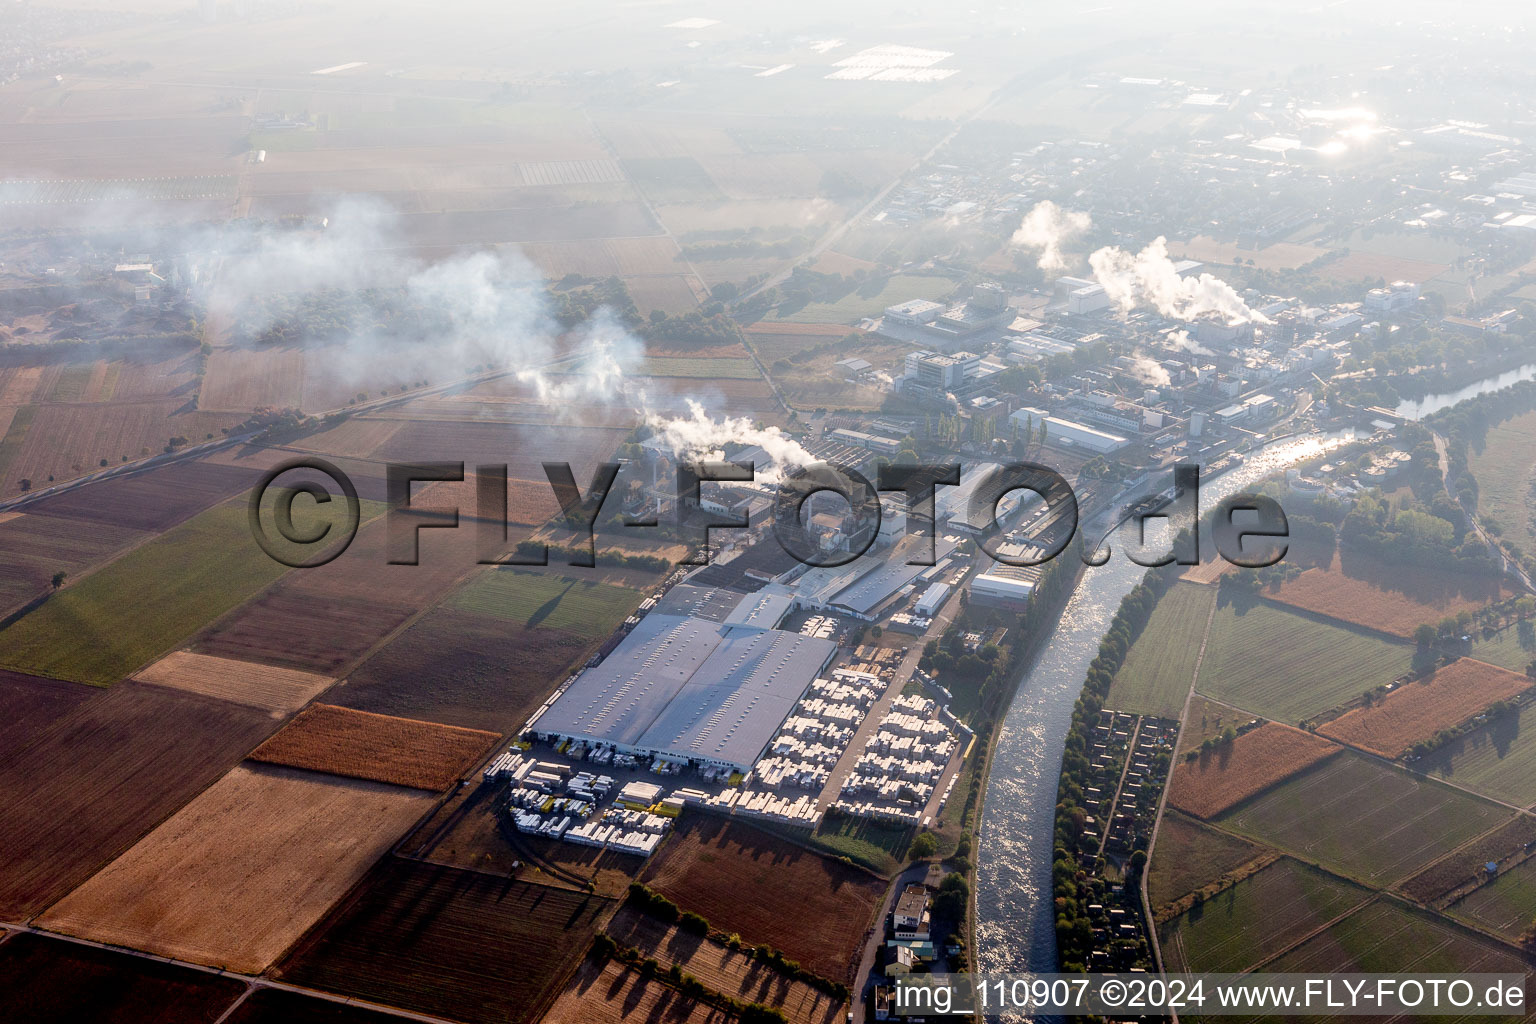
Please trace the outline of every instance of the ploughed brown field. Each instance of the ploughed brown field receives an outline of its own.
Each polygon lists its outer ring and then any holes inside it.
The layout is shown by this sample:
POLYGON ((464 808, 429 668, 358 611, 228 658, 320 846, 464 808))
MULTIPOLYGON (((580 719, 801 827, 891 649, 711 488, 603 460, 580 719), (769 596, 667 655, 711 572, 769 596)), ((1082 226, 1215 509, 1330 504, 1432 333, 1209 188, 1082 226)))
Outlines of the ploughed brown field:
POLYGON ((644 957, 654 958, 665 968, 675 964, 713 990, 750 1003, 759 1003, 779 1008, 792 1024, 832 1024, 843 1016, 846 1004, 802 982, 793 981, 745 952, 730 950, 726 945, 684 931, 627 906, 616 915, 605 931, 621 946, 636 947, 644 957))
POLYGON ((659 981, 644 979, 638 971, 614 960, 600 966, 587 959, 542 1019, 541 1024, 731 1024, 736 1018, 716 1008, 684 996, 674 988, 659 981))
POLYGON ((506 734, 517 730, 574 665, 582 663, 597 643, 567 632, 541 627, 529 628, 513 622, 444 606, 432 610, 370 657, 341 684, 327 693, 327 702, 361 710, 427 720, 506 734))
POLYGON ((1168 797, 1170 805, 1198 817, 1210 818, 1311 766, 1342 752, 1342 748, 1303 731, 1277 723, 1269 722, 1235 739, 1232 743, 1200 756, 1197 761, 1176 761, 1168 797))
POLYGON ((8 759, 12 753, 27 744, 51 724, 67 715, 99 692, 88 686, 0 670, 0 707, 5 711, 0 717, 0 761, 8 759))
POLYGON ((134 677, 138 680, 170 688, 221 699, 265 710, 278 717, 297 710, 334 682, 331 678, 294 670, 197 654, 189 651, 176 651, 141 670, 134 677))
POLYGON ((601 920, 613 910, 613 901, 567 890, 553 889, 504 878, 391 858, 380 864, 331 914, 297 944, 274 969, 276 976, 297 984, 473 1024, 515 1024, 537 1020, 585 954, 601 920))
POLYGON ((434 804, 431 795, 382 784, 344 779, 285 768, 238 766, 124 854, 48 910, 38 922, 51 930, 243 973, 257 973, 265 969, 326 912, 434 804))
POLYGON ((61 570, 72 578, 106 561, 119 552, 151 536, 148 531, 106 524, 87 525, 59 516, 20 511, 0 515, 0 618, 4 618, 51 594, 51 577, 61 570))
POLYGON ((53 496, 25 507, 29 515, 45 515, 78 523, 82 533, 104 526, 161 533, 254 484, 259 473, 243 466, 220 464, 201 459, 159 466, 135 475, 111 478, 53 496))
POLYGON ((1509 699, 1534 685, 1532 678, 1468 658, 1461 658, 1425 679, 1404 684, 1370 707, 1357 708, 1318 728, 1319 733, 1384 757, 1396 758, 1415 743, 1432 738, 1437 731, 1462 724, 1496 702, 1509 699))
POLYGON ((745 943, 770 945, 826 979, 852 982, 851 950, 857 949, 885 894, 885 882, 864 871, 810 851, 752 826, 715 818, 701 818, 685 825, 653 855, 642 880, 683 908, 705 916, 713 928, 739 934, 745 943))
POLYGON ((4 1007, 6 1020, 34 1024, 140 1024, 149 1020, 166 1024, 213 1024, 245 989, 242 982, 200 971, 76 943, 22 933, 0 945, 0 1006, 4 1007))
POLYGON ((359 1006, 274 988, 258 988, 225 1019, 225 1024, 401 1024, 403 1018, 397 1015, 364 1008, 359 1006))
POLYGON ((1418 569, 1386 565, 1368 556, 1340 550, 1328 568, 1312 568, 1281 584, 1277 589, 1263 591, 1264 596, 1300 609, 1404 637, 1411 637, 1418 625, 1435 623, 1462 610, 1476 610, 1502 597, 1498 579, 1453 572, 1426 573, 1418 569))
POLYGON ((76 887, 228 771, 278 726, 265 711, 131 681, 95 696, 32 735, 30 742, 0 762, 0 893, 0 921, 28 919, 76 887))
POLYGON ((306 709, 251 754, 252 760, 437 792, 445 790, 472 768, 499 738, 498 734, 422 721, 375 714, 327 704, 316 704, 306 709))

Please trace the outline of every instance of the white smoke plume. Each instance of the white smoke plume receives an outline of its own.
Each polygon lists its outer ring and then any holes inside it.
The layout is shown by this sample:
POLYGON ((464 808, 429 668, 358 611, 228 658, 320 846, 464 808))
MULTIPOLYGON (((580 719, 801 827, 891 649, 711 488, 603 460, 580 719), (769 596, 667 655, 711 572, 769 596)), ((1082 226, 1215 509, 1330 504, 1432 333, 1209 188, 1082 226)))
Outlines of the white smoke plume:
POLYGON ((1062 271, 1068 266, 1062 250, 1064 244, 1087 230, 1091 225, 1091 219, 1087 213, 1063 210, 1049 199, 1038 203, 1028 212, 1011 238, 1013 247, 1039 251, 1037 262, 1039 268, 1046 271, 1062 271))
POLYGON ((1165 386, 1171 384, 1171 378, 1168 372, 1159 364, 1145 354, 1137 353, 1131 357, 1132 363, 1132 372, 1144 381, 1153 386, 1165 386))
POLYGON ((758 428, 746 417, 713 419, 701 402, 688 399, 689 415, 685 417, 664 417, 648 413, 646 421, 660 439, 680 455, 691 459, 708 455, 728 443, 755 445, 761 446, 772 462, 769 472, 757 476, 756 481, 772 486, 780 482, 785 472, 796 467, 808 465, 817 461, 800 443, 777 427, 758 428))
POLYGON ((1212 350, 1202 345, 1191 337, 1187 330, 1180 329, 1168 332, 1165 336, 1164 345, 1175 350, 1193 354, 1210 356, 1215 354, 1212 350))
POLYGON ((528 380, 551 403, 616 399, 623 376, 639 365, 645 347, 608 313, 598 313, 577 332, 578 360, 562 378, 552 382, 539 368, 562 353, 561 329, 548 308, 543 274, 517 252, 477 252, 428 263, 403 255, 410 246, 394 212, 377 202, 344 200, 329 213, 324 231, 264 227, 237 229, 217 240, 222 257, 215 281, 204 296, 213 318, 255 335, 281 322, 284 310, 296 302, 335 294, 341 309, 366 311, 362 326, 340 336, 306 344, 306 375, 359 385, 372 381, 388 385, 426 379, 435 382, 468 375, 473 368, 511 371, 528 380), (416 332, 384 321, 400 311, 419 311, 429 326, 416 332))
POLYGON ((1231 286, 1208 272, 1194 277, 1180 277, 1168 255, 1165 237, 1159 236, 1138 253, 1133 254, 1117 247, 1104 247, 1091 254, 1089 260, 1095 279, 1105 290, 1112 302, 1127 312, 1139 306, 1150 306, 1166 317, 1188 321, 1207 313, 1218 313, 1228 318, 1257 323, 1269 323, 1268 318, 1250 308, 1231 286))

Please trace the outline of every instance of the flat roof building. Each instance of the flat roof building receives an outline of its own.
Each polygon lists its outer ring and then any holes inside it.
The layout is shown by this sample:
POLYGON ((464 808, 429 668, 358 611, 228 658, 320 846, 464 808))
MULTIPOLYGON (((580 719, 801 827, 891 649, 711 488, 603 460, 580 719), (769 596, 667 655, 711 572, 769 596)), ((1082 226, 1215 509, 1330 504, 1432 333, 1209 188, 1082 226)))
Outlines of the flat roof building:
MULTIPOLYGON (((537 733, 556 741, 568 740, 606 745, 625 753, 696 765, 727 766, 744 772, 751 769, 792 708, 835 653, 833 642, 751 624, 732 624, 654 612, 643 619, 604 661, 580 674, 537 721, 537 733)), ((743 618, 773 617, 781 598, 772 594, 746 600, 754 605, 743 618)))

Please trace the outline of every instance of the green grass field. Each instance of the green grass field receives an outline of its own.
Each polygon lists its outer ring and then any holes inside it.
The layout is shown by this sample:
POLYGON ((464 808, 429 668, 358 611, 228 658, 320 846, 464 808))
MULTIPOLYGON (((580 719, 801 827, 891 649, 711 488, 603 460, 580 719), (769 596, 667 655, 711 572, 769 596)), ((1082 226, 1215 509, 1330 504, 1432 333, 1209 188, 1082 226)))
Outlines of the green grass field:
MULTIPOLYGON (((1319 974, 1342 972, 1423 973, 1528 973, 1528 968, 1513 950, 1468 932, 1431 914, 1382 898, 1266 966, 1266 972, 1319 974)), ((1464 1018, 1479 1021, 1526 1019, 1517 1014, 1513 1018, 1487 1017, 1464 1018)))
POLYGON ((1293 724, 1357 697, 1374 686, 1390 681, 1410 668, 1412 648, 1344 627, 1321 623, 1262 601, 1240 599, 1240 603, 1224 602, 1213 620, 1198 691, 1264 717, 1293 724))
POLYGON ((1375 887, 1389 887, 1512 815, 1508 810, 1453 789, 1348 752, 1311 769, 1218 818, 1219 825, 1375 887))
POLYGON ((1512 626, 1498 632, 1492 640, 1483 640, 1480 633, 1475 636, 1469 656, 1478 660, 1517 672, 1524 672, 1529 664, 1536 659, 1536 649, 1527 648, 1520 643, 1517 627, 1512 626))
POLYGON ((482 574, 450 599, 450 604, 462 610, 513 620, 528 626, 542 626, 590 637, 606 637, 636 608, 642 595, 626 588, 554 575, 526 572, 502 568, 482 574))
POLYGON ((1536 921, 1536 860, 1528 860, 1507 870, 1493 881, 1467 895, 1449 908, 1450 914, 1471 924, 1517 941, 1536 921))
POLYGON ((244 497, 208 510, 50 597, 45 603, 0 632, 0 666, 18 671, 97 685, 110 685, 170 650, 209 623, 278 579, 288 568, 268 557, 250 538, 244 497))
POLYGON ((1216 595, 1216 588, 1188 583, 1177 583, 1160 599, 1147 626, 1131 648, 1111 687, 1105 706, 1118 711, 1172 718, 1179 717, 1185 704, 1211 605, 1216 595))
POLYGON ((1219 879, 1225 874, 1258 857, 1264 850, 1246 841, 1210 828, 1175 811, 1165 813, 1159 828, 1148 875, 1148 896, 1154 908, 1160 908, 1219 879))
POLYGON ((1288 858, 1283 858, 1262 871, 1186 912, 1163 928, 1160 938, 1170 969, 1181 971, 1232 973, 1247 970, 1369 898, 1370 891, 1288 858))
POLYGON ((901 866, 915 829, 851 817, 827 820, 813 833, 808 836, 802 831, 787 831, 786 834, 834 856, 845 856, 856 863, 889 877, 901 866))
POLYGON ((1533 525, 1533 507, 1531 488, 1536 470, 1536 412, 1512 418, 1488 430, 1482 452, 1470 454, 1470 469, 1478 484, 1478 513, 1502 528, 1504 538, 1518 545, 1526 552, 1536 551, 1536 529, 1533 525))
POLYGON ((880 315, 886 307, 911 299, 937 300, 955 290, 956 282, 944 277, 916 275, 897 275, 890 278, 878 293, 866 294, 862 287, 833 302, 813 302, 798 308, 788 308, 770 313, 766 318, 801 323, 853 323, 861 318, 880 315))
POLYGON ((1460 737, 1415 764, 1416 769, 1499 800, 1521 806, 1536 804, 1536 713, 1527 708, 1518 716, 1510 716, 1473 733, 1460 737))
POLYGON ((643 362, 639 374, 661 377, 687 377, 748 380, 760 378, 755 364, 750 358, 728 357, 647 357, 643 362))

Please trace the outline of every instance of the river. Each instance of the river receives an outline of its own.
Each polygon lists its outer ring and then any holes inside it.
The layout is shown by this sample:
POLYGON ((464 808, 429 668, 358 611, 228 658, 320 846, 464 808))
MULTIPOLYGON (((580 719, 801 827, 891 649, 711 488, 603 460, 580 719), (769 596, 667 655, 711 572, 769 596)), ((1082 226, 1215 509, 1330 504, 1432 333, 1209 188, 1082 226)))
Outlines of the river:
POLYGON ((1417 401, 1403 401, 1393 410, 1396 414, 1410 420, 1420 420, 1429 415, 1481 394, 1502 389, 1518 382, 1536 378, 1536 364, 1527 364, 1517 368, 1476 382, 1454 391, 1431 395, 1417 401))
MULTIPOLYGON (((1089 665, 1122 599, 1144 575, 1146 568, 1132 563, 1118 546, 1105 566, 1088 569, 1019 687, 997 737, 978 844, 976 909, 977 963, 982 972, 1055 971, 1056 951, 1051 895, 1051 861, 1054 811, 1063 741, 1089 665)), ((1200 495, 1202 510, 1256 482, 1342 443, 1347 435, 1286 439, 1263 449, 1234 470, 1201 485, 1200 495)))

